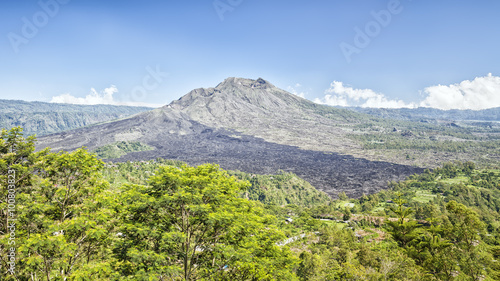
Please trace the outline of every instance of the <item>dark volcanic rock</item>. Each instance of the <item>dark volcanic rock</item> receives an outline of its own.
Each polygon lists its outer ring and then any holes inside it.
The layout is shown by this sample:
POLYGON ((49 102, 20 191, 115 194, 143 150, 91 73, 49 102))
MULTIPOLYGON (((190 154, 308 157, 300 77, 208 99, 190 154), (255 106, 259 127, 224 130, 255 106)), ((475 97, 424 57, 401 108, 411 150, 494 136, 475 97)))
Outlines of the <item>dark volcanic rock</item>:
POLYGON ((250 173, 265 174, 272 174, 280 170, 292 172, 311 183, 315 187, 334 197, 341 191, 352 197, 360 197, 363 193, 370 194, 386 187, 388 182, 402 180, 408 175, 422 172, 422 169, 408 166, 399 165, 383 162, 374 162, 335 153, 325 153, 317 151, 302 150, 296 147, 272 143, 250 136, 240 135, 222 130, 204 129, 201 135, 178 136, 169 138, 168 142, 160 141, 156 144, 163 147, 157 151, 149 151, 132 153, 114 161, 122 161, 144 159, 153 159, 159 156, 163 158, 182 160, 192 165, 198 165, 204 163, 218 163, 223 169, 238 170, 250 173))

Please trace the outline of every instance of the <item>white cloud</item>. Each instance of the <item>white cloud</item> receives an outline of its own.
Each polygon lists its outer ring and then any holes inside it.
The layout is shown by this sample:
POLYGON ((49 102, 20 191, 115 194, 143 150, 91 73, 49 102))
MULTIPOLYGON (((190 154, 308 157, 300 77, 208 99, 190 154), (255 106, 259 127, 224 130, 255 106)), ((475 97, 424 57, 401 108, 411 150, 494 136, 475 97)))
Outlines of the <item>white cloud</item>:
POLYGON ((416 106, 413 103, 407 104, 403 101, 399 100, 390 100, 383 94, 377 93, 370 89, 356 89, 344 86, 343 82, 334 81, 329 89, 325 91, 326 95, 322 99, 316 98, 313 102, 335 106, 358 106, 365 107, 388 108, 398 108, 405 107, 412 108, 416 106))
POLYGON ((119 92, 115 85, 111 85, 110 87, 103 90, 100 95, 94 88, 91 88, 91 93, 84 98, 75 97, 67 93, 59 96, 52 97, 51 103, 63 103, 78 104, 85 105, 108 104, 116 104, 113 98, 113 94, 119 92))
POLYGON ((289 86, 287 87, 287 91, 293 94, 302 98, 306 98, 305 97, 307 93, 300 91, 300 89, 302 86, 302 85, 298 83, 294 85, 296 86, 289 86))
POLYGON ((152 104, 141 102, 120 102, 115 100, 113 95, 119 91, 116 86, 112 85, 99 93, 93 88, 91 88, 91 93, 83 98, 74 96, 68 93, 57 96, 52 97, 50 103, 66 103, 70 104, 91 105, 101 104, 112 105, 142 106, 153 107, 159 107, 163 104, 152 104))
POLYGON ((453 84, 448 86, 442 85, 433 86, 425 88, 424 91, 428 96, 419 104, 423 107, 430 107, 442 109, 470 109, 477 110, 496 107, 500 107, 500 77, 494 76, 490 72, 487 76, 475 78, 473 81, 465 80, 458 84, 453 84))

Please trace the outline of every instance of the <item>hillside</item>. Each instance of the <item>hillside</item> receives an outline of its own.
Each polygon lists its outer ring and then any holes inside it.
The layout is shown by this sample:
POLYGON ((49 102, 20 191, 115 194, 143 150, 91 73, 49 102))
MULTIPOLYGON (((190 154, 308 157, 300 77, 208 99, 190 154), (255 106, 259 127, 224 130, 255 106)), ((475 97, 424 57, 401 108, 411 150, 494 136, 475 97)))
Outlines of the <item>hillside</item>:
MULTIPOLYGON (((324 204, 328 204, 331 200, 328 195, 314 188, 311 184, 291 173, 280 171, 276 174, 272 175, 263 175, 249 174, 239 171, 228 171, 229 175, 233 176, 241 180, 248 181, 251 185, 246 191, 240 194, 240 197, 261 202, 265 204, 278 206, 292 204, 303 207, 310 207, 324 204)), ((107 163, 103 172, 103 176, 111 185, 111 189, 119 189, 121 185, 126 183, 141 184, 145 185, 151 177, 155 175, 160 167, 167 165, 181 167, 184 163, 181 161, 167 160, 159 158, 150 161, 146 161, 107 163)))
POLYGON ((139 113, 151 110, 153 108, 145 107, 119 106, 105 105, 84 105, 62 104, 39 102, 30 102, 14 100, 0 100, 0 128, 4 128, 8 129, 19 126, 23 127, 25 134, 30 135, 35 134, 39 136, 83 127, 98 123, 105 122, 133 115, 139 113))
POLYGON ((390 189, 354 200, 337 200, 328 205, 300 209, 288 207, 283 210, 271 208, 283 221, 289 211, 295 212, 294 220, 303 219, 292 225, 282 223, 282 228, 291 231, 298 228, 318 231, 290 244, 291 250, 301 252, 301 264, 308 269, 300 272, 305 280, 331 280, 332 276, 339 280, 500 280, 500 267, 497 261, 500 256, 500 230, 499 199, 500 177, 499 170, 477 170, 471 162, 464 163, 445 163, 442 167, 417 175, 411 176, 408 180, 392 184, 390 189), (316 226, 310 227, 312 218, 316 218, 316 226))
POLYGON ((456 121, 467 121, 472 122, 477 121, 486 122, 495 124, 500 121, 500 108, 495 108, 480 110, 443 110, 432 108, 422 108, 424 107, 416 108, 374 108, 352 107, 348 107, 346 108, 357 112, 364 113, 380 117, 386 118, 406 120, 421 121, 426 122, 447 121, 451 122, 456 121))

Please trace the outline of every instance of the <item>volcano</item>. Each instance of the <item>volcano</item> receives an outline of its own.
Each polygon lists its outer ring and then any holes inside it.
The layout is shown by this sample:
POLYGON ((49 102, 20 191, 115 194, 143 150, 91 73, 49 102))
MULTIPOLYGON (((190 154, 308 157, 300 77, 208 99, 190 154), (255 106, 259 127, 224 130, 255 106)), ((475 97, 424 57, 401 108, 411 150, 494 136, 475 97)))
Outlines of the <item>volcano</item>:
POLYGON ((228 78, 214 88, 202 88, 193 90, 179 99, 163 107, 115 121, 42 137, 38 139, 37 150, 48 146, 55 150, 65 150, 69 151, 85 146, 90 150, 119 141, 133 141, 154 147, 149 151, 132 152, 117 159, 110 159, 106 161, 134 161, 161 158, 181 160, 191 165, 198 165, 204 163, 217 163, 224 169, 260 174, 271 174, 281 170, 294 173, 311 183, 315 187, 335 198, 339 192, 344 192, 351 197, 374 193, 386 187, 388 182, 401 180, 412 174, 422 172, 420 168, 379 161, 371 161, 345 154, 346 148, 358 146, 348 139, 345 128, 362 122, 363 114, 313 103, 276 87, 264 79, 228 78))

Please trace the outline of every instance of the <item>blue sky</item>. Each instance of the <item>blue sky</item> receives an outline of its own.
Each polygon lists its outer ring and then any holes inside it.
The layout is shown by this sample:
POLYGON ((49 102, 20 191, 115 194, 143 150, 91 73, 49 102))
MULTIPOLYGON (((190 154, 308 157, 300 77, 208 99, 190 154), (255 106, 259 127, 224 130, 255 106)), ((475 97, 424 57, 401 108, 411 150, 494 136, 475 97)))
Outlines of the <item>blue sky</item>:
POLYGON ((482 108, 500 105, 500 2, 495 0, 464 1, 398 0, 368 1, 274 1, 252 0, 134 1, 43 0, 39 1, 1 1, 0 6, 1 23, 0 30, 0 98, 45 101, 88 102, 166 104, 199 87, 213 87, 228 77, 263 78, 277 86, 321 103, 336 105, 358 105, 379 107, 426 106, 441 108, 482 108), (352 53, 347 55, 345 45, 352 53))

